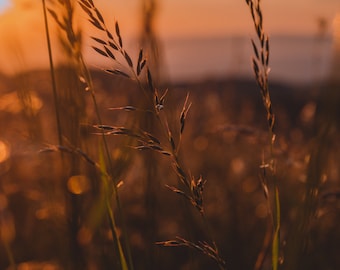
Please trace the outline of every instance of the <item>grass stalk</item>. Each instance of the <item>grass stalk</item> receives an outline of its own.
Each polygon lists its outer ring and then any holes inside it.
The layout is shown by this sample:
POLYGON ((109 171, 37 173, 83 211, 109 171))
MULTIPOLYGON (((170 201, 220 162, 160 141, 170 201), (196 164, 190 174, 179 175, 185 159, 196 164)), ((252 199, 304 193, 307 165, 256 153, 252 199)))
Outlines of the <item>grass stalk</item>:
MULTIPOLYGON (((128 240, 128 236, 127 227, 125 222, 125 218, 117 188, 118 179, 113 179, 113 196, 115 200, 118 212, 122 226, 122 230, 124 242, 124 246, 127 254, 127 263, 126 261, 124 253, 119 240, 117 242, 121 263, 122 270, 128 269, 132 270, 134 269, 132 255, 130 245, 128 240)), ((91 77, 84 60, 82 55, 79 56, 81 68, 86 76, 86 80, 88 85, 88 90, 90 91, 97 119, 99 124, 101 125, 103 124, 100 113, 91 77)), ((112 163, 111 155, 109 149, 105 134, 102 132, 101 136, 102 138, 105 154, 111 175, 114 175, 114 169, 112 163)), ((112 233, 115 234, 116 232, 113 219, 112 210, 111 206, 107 202, 107 206, 109 218, 111 226, 112 233)))
MULTIPOLYGON (((63 7, 67 15, 60 20, 58 15, 53 9, 49 9, 50 15, 54 18, 56 22, 60 27, 65 32, 71 53, 78 75, 78 79, 81 83, 85 84, 85 90, 91 94, 92 101, 95 111, 95 113, 98 123, 102 123, 102 121, 93 85, 92 79, 84 60, 81 49, 80 38, 79 34, 76 34, 73 28, 73 6, 70 0, 65 0, 63 7)), ((128 235, 126 229, 123 212, 118 193, 116 189, 117 180, 113 179, 111 180, 115 181, 112 184, 114 190, 112 196, 113 194, 116 204, 119 218, 120 218, 122 225, 123 236, 125 245, 125 251, 127 252, 128 256, 129 269, 133 270, 133 266, 131 253, 128 241, 128 235)), ((114 172, 111 157, 105 136, 103 134, 102 139, 106 158, 106 162, 108 165, 112 176, 114 172)), ((116 250, 120 252, 122 251, 120 244, 116 240, 115 243, 117 246, 116 250)), ((121 262, 121 267, 126 267, 126 262, 124 258, 124 262, 121 262)), ((111 209, 107 208, 108 212, 108 216, 111 221, 109 210, 111 209)), ((115 231, 112 231, 112 234, 115 235, 115 231)), ((123 258, 119 254, 118 258, 123 258)), ((113 229, 112 225, 110 229, 113 229)))
POLYGON ((57 126, 58 142, 61 145, 63 145, 62 131, 61 128, 60 111, 58 98, 57 91, 55 75, 54 61, 53 60, 52 49, 50 35, 49 26, 48 22, 46 4, 46 0, 42 0, 44 18, 45 32, 47 44, 49 60, 50 72, 52 87, 53 96, 55 109, 55 114, 57 126))
MULTIPOLYGON (((264 189, 265 196, 268 203, 268 209, 272 222, 272 264, 273 270, 278 269, 279 261, 280 235, 280 199, 278 185, 276 175, 276 167, 273 149, 274 151, 275 135, 274 130, 275 120, 275 116, 273 112, 271 99, 269 89, 268 78, 269 70, 269 38, 263 27, 263 16, 260 0, 246 0, 246 3, 249 7, 257 38, 257 41, 251 40, 254 53, 253 61, 253 70, 255 74, 256 81, 260 89, 264 107, 266 111, 269 140, 269 157, 268 162, 264 160, 261 166, 263 172, 262 179, 262 185, 264 189), (273 190, 273 203, 270 202, 270 189, 273 190), (271 184, 272 189, 270 187, 271 184)), ((268 247, 266 246, 268 242, 265 236, 263 250, 258 258, 259 259, 264 259, 263 255, 268 247)), ((263 262, 256 262, 256 265, 262 265, 263 262)))
MULTIPOLYGON (((105 159, 102 149, 102 145, 100 145, 99 148, 100 153, 99 154, 99 165, 101 173, 101 177, 102 183, 104 187, 103 190, 105 199, 105 203, 107 211, 109 223, 114 242, 115 244, 116 242, 116 248, 118 249, 119 257, 119 261, 118 259, 120 269, 124 270, 128 270, 129 269, 119 237, 117 231, 116 221, 115 220, 111 205, 111 199, 110 184, 108 180, 108 176, 106 172, 105 159)), ((117 192, 114 188, 113 193, 117 192)))
MULTIPOLYGON (((95 126, 107 135, 124 135, 134 137, 139 141, 140 145, 134 148, 140 150, 150 150, 158 152, 169 157, 173 168, 178 177, 180 185, 180 187, 166 186, 172 191, 180 195, 199 211, 204 223, 203 196, 203 192, 205 181, 201 177, 197 179, 188 176, 179 159, 178 153, 182 135, 185 126, 186 118, 191 106, 188 94, 185 100, 178 122, 179 126, 179 132, 177 141, 174 137, 174 132, 170 129, 167 117, 164 111, 166 107, 166 98, 167 90, 160 94, 154 85, 153 77, 148 67, 146 69, 146 78, 147 83, 146 88, 139 77, 146 66, 146 60, 141 49, 135 66, 127 51, 124 49, 123 42, 118 22, 116 21, 114 34, 107 28, 103 17, 95 5, 92 0, 79 0, 80 5, 89 18, 89 21, 93 26, 106 35, 106 39, 91 37, 97 43, 93 48, 98 54, 111 60, 115 63, 124 68, 123 70, 115 68, 111 69, 106 69, 105 71, 112 74, 122 76, 136 81, 150 105, 150 110, 159 122, 162 131, 166 142, 164 143, 153 135, 147 132, 137 132, 126 128, 110 126, 102 124, 95 126), (117 54, 124 59, 126 66, 117 60, 117 54)), ((219 255, 214 239, 211 244, 204 242, 193 243, 182 238, 177 238, 177 240, 173 240, 157 243, 166 246, 185 246, 195 249, 215 260, 221 269, 225 269, 225 262, 219 255)), ((135 107, 129 106, 129 110, 137 110, 135 107)), ((210 238, 212 239, 212 235, 208 232, 210 238)))
MULTIPOLYGON (((336 225, 339 220, 337 209, 340 196, 338 184, 339 130, 339 85, 319 85, 323 91, 306 95, 292 91, 306 90, 306 85, 296 86, 273 83, 273 90, 285 89, 284 98, 279 101, 277 114, 283 120, 281 127, 286 129, 276 148, 276 108, 272 103, 269 73, 270 40, 265 28, 261 0, 245 0, 251 16, 254 36, 249 43, 252 48, 252 67, 259 94, 260 106, 245 89, 250 85, 247 79, 240 81, 229 78, 214 79, 204 78, 196 83, 176 81, 174 92, 159 88, 161 75, 158 41, 155 34, 154 21, 157 11, 159 0, 139 0, 142 10, 140 41, 141 48, 134 59, 127 49, 117 20, 110 30, 94 0, 41 0, 48 57, 50 98, 44 93, 46 71, 30 71, 16 74, 10 78, 0 74, 0 83, 4 90, 0 96, 1 118, 6 124, 0 135, 0 165, 1 183, 0 210, 11 218, 11 224, 1 219, 3 239, 0 269, 57 267, 66 269, 107 268, 121 270, 169 268, 211 268, 225 270, 229 267, 262 269, 266 268, 291 270, 323 267, 333 269, 339 262, 337 255, 338 234, 336 225), (82 32, 74 20, 78 6, 98 33, 90 37, 94 52, 112 62, 104 71, 113 76, 113 92, 96 93, 96 83, 106 88, 112 85, 107 78, 90 70, 82 50, 82 32), (217 128, 221 121, 245 122, 251 126, 258 120, 257 109, 264 109, 265 133, 255 128, 228 124, 217 128), (39 152, 58 152, 52 159, 37 158, 31 151, 51 135, 52 144, 39 152), (202 165, 202 174, 221 181, 208 187, 211 191, 205 203, 206 178, 192 175, 186 163, 193 164, 193 171, 202 165), (193 87, 193 97, 200 101, 193 122, 187 123, 192 106, 192 96, 183 92, 183 87, 193 87), (64 65, 57 66, 54 39, 55 25, 62 51, 64 65), (129 104, 119 104, 105 112, 108 99, 129 104), (249 153, 260 153, 263 147, 262 160, 253 160, 249 153), (227 264, 221 255, 221 249, 232 254, 227 264), (276 169, 278 159, 284 160, 284 170, 276 169), (158 246, 178 247, 168 253, 158 246), (280 240, 281 225, 284 229, 284 242, 280 240), (183 156, 182 150, 192 147, 192 151, 183 156), (173 199, 162 195, 169 190, 173 199), (11 93, 14 80, 17 93, 11 93), (33 250, 26 248, 36 240, 33 250), (137 92, 120 92, 120 86, 125 90, 137 92), (225 206, 231 210, 221 214, 225 206), (147 154, 134 156, 135 151, 147 154), (225 164, 225 159, 230 160, 230 167, 225 164), (52 103, 52 117, 48 114, 52 103), (104 121, 118 121, 111 125, 104 121), (225 142, 231 147, 221 148, 225 142), (189 123, 189 136, 185 135, 189 123), (171 212, 160 211, 163 207, 171 212), (288 181, 280 181, 284 176, 288 181)), ((13 44, 20 47, 20 40, 15 38, 13 44)), ((20 9, 32 11, 31 6, 20 9)))

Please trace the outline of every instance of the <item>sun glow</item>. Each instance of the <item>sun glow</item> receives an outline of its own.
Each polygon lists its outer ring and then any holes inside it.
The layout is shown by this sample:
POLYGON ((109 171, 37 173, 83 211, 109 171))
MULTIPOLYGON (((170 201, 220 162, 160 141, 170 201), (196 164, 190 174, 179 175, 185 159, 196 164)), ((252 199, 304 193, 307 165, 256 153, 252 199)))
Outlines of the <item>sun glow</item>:
POLYGON ((6 0, 0 0, 0 13, 7 9, 9 6, 10 8, 10 1, 6 0))

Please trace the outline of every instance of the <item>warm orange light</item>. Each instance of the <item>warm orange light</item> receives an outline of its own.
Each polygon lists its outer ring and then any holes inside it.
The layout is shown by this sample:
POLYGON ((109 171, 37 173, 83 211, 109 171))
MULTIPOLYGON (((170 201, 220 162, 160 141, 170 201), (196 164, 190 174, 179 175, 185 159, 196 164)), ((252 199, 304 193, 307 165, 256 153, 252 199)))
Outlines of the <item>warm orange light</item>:
POLYGON ((5 94, 0 97, 0 111, 3 111, 15 114, 21 112, 23 108, 23 102, 27 103, 26 106, 30 106, 30 108, 32 112, 37 113, 41 108, 43 104, 42 100, 33 92, 30 93, 29 100, 25 100, 25 101, 19 99, 18 94, 15 92, 12 92, 5 94))
POLYGON ((10 149, 9 145, 5 142, 0 140, 0 163, 5 161, 9 158, 10 154, 10 149))
POLYGON ((90 189, 90 185, 89 180, 86 176, 82 175, 75 175, 70 177, 67 183, 68 190, 72 193, 78 195, 82 194, 89 190, 90 189))

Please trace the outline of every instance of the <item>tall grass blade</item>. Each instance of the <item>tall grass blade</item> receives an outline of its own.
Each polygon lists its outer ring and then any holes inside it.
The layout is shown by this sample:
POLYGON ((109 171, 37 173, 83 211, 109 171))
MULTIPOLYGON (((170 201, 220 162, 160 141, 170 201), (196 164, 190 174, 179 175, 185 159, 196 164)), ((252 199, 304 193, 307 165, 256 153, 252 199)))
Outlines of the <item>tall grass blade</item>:
POLYGON ((277 270, 278 269, 279 261, 279 254, 280 234, 280 201, 278 188, 276 186, 275 191, 275 229, 273 238, 272 249, 272 262, 273 270, 277 270))
POLYGON ((58 138, 58 142, 61 146, 62 144, 62 132, 61 127, 60 112, 58 99, 57 92, 54 63, 53 60, 51 43, 50 36, 48 21, 47 16, 46 5, 46 1, 42 0, 43 9, 44 19, 45 28, 48 51, 49 58, 50 72, 52 83, 53 98, 54 98, 55 111, 57 126, 58 138))
MULTIPOLYGON (((260 0, 246 0, 246 4, 249 6, 259 45, 259 47, 252 38, 251 41, 255 57, 253 57, 252 64, 256 80, 261 92, 263 104, 267 114, 267 121, 270 151, 268 161, 263 162, 262 166, 264 174, 262 180, 266 199, 268 203, 268 210, 272 219, 273 229, 272 236, 273 234, 272 247, 272 269, 278 270, 279 260, 280 232, 280 203, 278 187, 276 176, 275 160, 274 155, 274 144, 276 136, 274 132, 275 116, 273 112, 271 99, 268 84, 268 77, 269 69, 268 65, 269 59, 269 40, 268 36, 263 29, 263 17, 260 0), (269 199, 269 184, 271 185, 274 193, 274 202, 272 203, 269 199), (268 169, 269 174, 265 173, 268 169)), ((265 238, 262 250, 266 250, 268 243, 266 238, 265 238)), ((256 265, 261 264, 259 258, 262 257, 263 252, 261 252, 256 265)))
POLYGON ((110 187, 110 183, 115 184, 110 182, 109 180, 106 171, 105 159, 102 145, 100 142, 99 149, 99 165, 101 173, 101 178, 105 195, 105 201, 109 222, 111 231, 116 249, 120 264, 120 269, 123 270, 128 270, 127 262, 124 253, 119 237, 117 233, 117 228, 116 223, 112 209, 111 204, 111 195, 112 193, 110 187))

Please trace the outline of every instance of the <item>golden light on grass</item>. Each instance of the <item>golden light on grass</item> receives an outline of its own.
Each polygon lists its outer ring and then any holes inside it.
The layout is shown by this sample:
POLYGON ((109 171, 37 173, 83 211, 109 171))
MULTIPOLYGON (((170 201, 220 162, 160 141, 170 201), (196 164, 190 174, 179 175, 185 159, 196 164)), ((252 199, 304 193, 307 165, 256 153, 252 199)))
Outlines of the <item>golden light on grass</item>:
POLYGON ((4 162, 5 161, 9 158, 10 154, 10 148, 8 144, 8 143, 5 142, 0 140, 0 163, 4 162))
POLYGON ((3 95, 0 97, 0 110, 6 112, 13 113, 13 114, 17 113, 21 111, 21 106, 15 92, 11 92, 3 95))
MULTIPOLYGON (((111 16, 105 16, 94 4, 98 0, 45 0, 51 11, 48 18, 51 28, 51 38, 55 37, 53 15, 59 24, 59 31, 67 56, 67 66, 54 69, 52 63, 48 77, 38 70, 21 77, 3 78, 4 93, 0 93, 0 112, 6 128, 15 132, 5 132, 1 137, 11 143, 11 153, 0 139, 0 172, 3 176, 0 195, 0 239, 7 236, 8 258, 0 261, 0 269, 88 269, 106 268, 131 269, 135 267, 149 269, 152 264, 164 269, 197 268, 213 269, 210 263, 218 264, 218 269, 261 269, 269 266, 271 255, 273 270, 281 263, 281 239, 287 240, 289 246, 291 223, 307 225, 300 238, 309 232, 309 219, 316 234, 314 246, 318 246, 318 241, 328 230, 317 231, 318 220, 312 220, 312 207, 319 208, 319 201, 303 206, 309 199, 308 194, 317 195, 316 189, 323 192, 332 179, 338 179, 337 160, 324 159, 328 164, 322 177, 327 185, 310 187, 308 163, 313 164, 313 152, 309 163, 302 161, 309 151, 317 113, 314 93, 306 100, 291 94, 298 88, 287 86, 287 96, 274 91, 274 101, 278 103, 277 118, 273 115, 267 80, 269 69, 269 39, 262 26, 262 15, 269 22, 259 6, 255 7, 261 0, 248 0, 257 35, 248 46, 254 48, 253 67, 260 92, 253 96, 251 84, 243 77, 220 79, 202 77, 202 82, 180 84, 169 82, 169 90, 154 73, 149 61, 153 49, 130 53, 124 23, 111 17, 123 15, 115 9, 104 8, 111 16), (113 74, 112 81, 86 66, 80 46, 97 52, 96 58, 108 58, 112 62, 106 71, 113 74), (82 25, 83 39, 75 38, 77 31, 70 14, 61 6, 75 2, 81 17, 75 17, 75 23, 82 25), (44 104, 35 101, 33 93, 26 88, 26 82, 33 86, 49 108, 54 105, 56 117, 54 122, 50 108, 39 109, 44 104), (159 252, 155 245, 192 248, 195 252, 169 251, 159 252), (12 80, 20 78, 17 91, 10 92, 12 80), (262 128, 266 118, 268 125, 268 135, 262 128), (34 250, 24 250, 34 241, 34 250), (126 179, 126 186, 119 190, 123 182, 118 179, 126 179), (274 129, 274 120, 278 119, 278 130, 274 129), (281 223, 285 229, 280 240, 281 223), (257 114, 266 112, 262 121, 257 114), (210 262, 196 255, 211 258, 210 262), (111 20, 112 27, 104 23, 111 20), (292 219, 290 212, 297 213, 292 219), (9 168, 4 174, 3 167, 9 168), (155 151, 160 157, 149 151, 155 151)), ((216 46, 220 41, 216 31, 210 28, 208 13, 214 16, 214 24, 219 24, 221 29, 226 27, 218 18, 229 18, 224 9, 220 9, 220 16, 211 9, 201 13, 204 19, 197 22, 189 18, 193 10, 190 4, 181 4, 182 9, 173 10, 174 32, 180 35, 192 28, 212 36, 216 34, 216 46)), ((44 59, 48 56, 38 46, 46 44, 46 40, 31 39, 13 30, 19 41, 32 41, 25 50, 35 49, 44 59)), ((27 34, 25 29, 34 29, 34 33, 44 35, 40 28, 30 27, 23 18, 17 22, 26 26, 20 32, 27 34)), ((37 0, 12 0, 17 8, 34 11, 30 6, 23 7, 19 2, 37 0)), ((52 43, 49 55, 57 60, 58 50, 52 43)), ((282 252, 287 250, 297 254, 293 243, 290 250, 282 245, 282 252)), ((196 57, 204 65, 208 64, 199 52, 196 57)), ((248 26, 247 21, 235 13, 237 20, 248 26)), ((238 36, 229 51, 240 45, 238 36)), ((23 55, 23 68, 31 59, 23 55)), ((285 90, 286 86, 273 82, 273 86, 285 90)), ((204 39, 193 40, 192 47, 198 45, 204 39)), ((209 1, 206 5, 216 9, 216 5, 209 1)), ((42 19, 40 2, 36 2, 42 19)), ((133 18, 131 10, 127 18, 133 18)))
MULTIPOLYGON (((23 109, 23 105, 17 94, 17 92, 11 92, 6 94, 5 94, 0 97, 0 111, 2 111, 15 114, 20 113, 23 109)), ((32 92, 31 91, 29 98, 30 107, 32 110, 32 112, 36 113, 42 108, 43 104, 42 100, 38 97, 36 93, 32 92)))
POLYGON ((78 195, 82 194, 86 192, 90 189, 90 185, 89 180, 86 176, 82 175, 74 175, 69 178, 67 184, 68 190, 72 193, 78 195))

